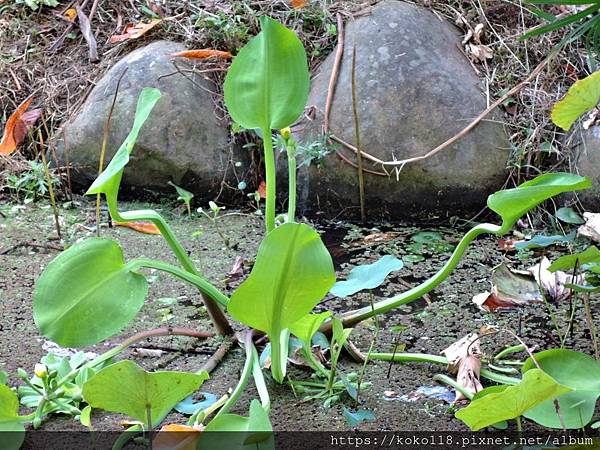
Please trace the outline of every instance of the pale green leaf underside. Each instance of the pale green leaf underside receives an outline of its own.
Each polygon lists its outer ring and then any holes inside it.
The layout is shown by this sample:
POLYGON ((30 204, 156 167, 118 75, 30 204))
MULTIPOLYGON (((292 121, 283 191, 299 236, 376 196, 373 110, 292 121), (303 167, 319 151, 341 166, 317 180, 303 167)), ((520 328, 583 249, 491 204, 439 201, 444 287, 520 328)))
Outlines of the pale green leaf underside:
POLYGON ((327 318, 331 317, 332 314, 329 310, 318 314, 308 314, 304 316, 289 327, 291 333, 306 344, 310 344, 312 337, 319 329, 321 325, 327 318))
POLYGON ((200 374, 167 371, 155 372, 147 372, 138 365, 130 361, 125 360, 107 367, 99 372, 84 385, 83 396, 86 402, 94 408, 125 414, 148 425, 147 420, 149 409, 153 428, 158 425, 176 404, 198 389, 203 382, 208 379, 208 375, 205 371, 200 374))
POLYGON ((303 111, 308 97, 309 85, 309 75, 305 50, 295 33, 269 17, 260 17, 261 32, 242 48, 234 59, 226 77, 224 85, 225 104, 233 120, 246 129, 260 129, 265 131, 287 127, 296 121, 303 111))
POLYGON ((251 327, 267 333, 279 335, 283 329, 288 328, 295 322, 310 312, 329 290, 335 280, 335 274, 331 257, 317 232, 307 225, 295 223, 287 223, 270 232, 260 245, 255 264, 250 275, 233 294, 228 305, 228 311, 235 319, 251 327))
POLYGON ((562 193, 585 189, 591 187, 591 183, 588 178, 573 174, 561 172, 542 174, 532 180, 526 182, 513 189, 501 190, 489 196, 487 202, 488 207, 502 217, 503 223, 503 227, 509 228, 522 216, 530 210, 544 201, 552 197, 562 193))
POLYGON ((522 415, 528 410, 545 400, 557 397, 571 391, 569 387, 563 386, 539 369, 532 369, 524 374, 522 381, 517 385, 508 387, 501 392, 489 394, 472 402, 466 407, 457 412, 455 416, 467 424, 473 432, 505 420, 514 419, 522 415))
POLYGON ((576 120, 582 115, 596 106, 600 100, 600 70, 589 76, 574 83, 563 98, 554 105, 551 116, 553 122, 567 132, 576 120))
POLYGON ((91 238, 76 244, 56 257, 45 269, 37 282, 33 298, 34 320, 44 336, 66 347, 79 347, 94 344, 122 330, 134 317, 142 306, 147 294, 148 286, 144 276, 130 270, 124 262, 122 250, 116 241, 104 238, 91 238))
POLYGON ((132 151, 141 129, 161 95, 160 90, 153 88, 144 88, 141 92, 138 101, 133 125, 129 134, 117 151, 106 168, 93 183, 87 191, 85 195, 104 193, 108 195, 114 193, 118 188, 122 171, 129 161, 129 156, 132 151))
MULTIPOLYGON (((563 385, 568 387, 574 391, 558 397, 559 409, 566 428, 571 429, 583 428, 591 421, 595 411, 595 406, 600 393, 600 363, 593 358, 585 354, 567 349, 551 349, 535 354, 536 361, 547 374, 563 385)), ((558 429, 563 428, 552 398, 541 403, 523 414, 528 418, 546 427, 558 429)), ((530 357, 523 367, 524 373, 528 373, 536 367, 530 357)))
POLYGON ((358 266, 352 269, 348 277, 345 281, 337 281, 331 290, 331 294, 341 297, 346 297, 354 294, 362 290, 376 288, 380 286, 391 272, 399 270, 403 267, 403 261, 391 255, 385 255, 374 263, 358 266))

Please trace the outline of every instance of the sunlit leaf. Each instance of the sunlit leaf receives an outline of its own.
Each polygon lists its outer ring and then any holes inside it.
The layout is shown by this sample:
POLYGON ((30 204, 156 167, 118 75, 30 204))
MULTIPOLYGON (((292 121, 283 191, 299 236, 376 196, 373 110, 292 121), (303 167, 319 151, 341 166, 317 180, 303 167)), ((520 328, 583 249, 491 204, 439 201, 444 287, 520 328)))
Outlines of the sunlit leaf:
MULTIPOLYGON (((555 395, 527 411, 524 416, 535 421, 545 427, 562 429, 561 419, 557 413, 553 399, 557 398, 561 417, 567 429, 575 429, 582 428, 590 422, 594 414, 597 400, 600 396, 600 362, 585 354, 567 349, 551 349, 534 354, 535 358, 542 370, 562 385, 573 390, 563 395, 555 395)), ((529 358, 525 363, 522 370, 525 375, 533 371, 537 371, 535 363, 529 358)))
POLYGON ((295 223, 287 223, 270 232, 260 245, 255 264, 250 275, 233 294, 228 305, 228 310, 232 317, 248 326, 267 333, 272 344, 273 370, 277 381, 281 381, 283 374, 276 372, 275 365, 281 356, 279 343, 287 342, 287 338, 282 339, 282 332, 311 311, 330 289, 336 279, 331 257, 317 232, 307 225, 295 223))
POLYGON ((90 406, 112 412, 122 413, 153 427, 158 425, 177 403, 199 388, 202 383, 209 378, 206 372, 198 374, 183 372, 162 371, 158 372, 147 372, 140 366, 130 361, 124 360, 104 368, 88 381, 83 387, 83 397, 90 406), (147 424, 150 416, 152 424, 147 424))
POLYGON ((305 50, 295 33, 274 20, 264 16, 260 18, 261 32, 242 48, 233 60, 224 84, 225 103, 232 119, 246 129, 260 129, 267 132, 272 129, 282 129, 296 121, 303 112, 308 97, 309 83, 309 75, 305 50))
POLYGON ((600 99, 600 70, 585 78, 578 81, 572 85, 563 99, 556 103, 552 111, 552 121, 558 126, 568 131, 576 120, 583 114, 597 106, 600 99))
POLYGON ((123 169, 129 161, 129 156, 133 149, 139 133, 141 129, 161 95, 159 89, 149 88, 143 88, 138 99, 133 125, 129 134, 117 151, 106 168, 92 184, 86 193, 88 195, 101 193, 110 194, 116 194, 119 186, 123 169))
POLYGON ((504 228, 509 228, 522 216, 530 210, 544 201, 562 193, 586 189, 591 187, 591 181, 586 177, 568 173, 559 172, 555 173, 546 173, 522 184, 515 188, 499 191, 489 196, 487 202, 488 207, 502 217, 504 228))
POLYGON ((321 325, 327 318, 331 317, 332 314, 329 310, 318 314, 308 314, 297 321, 289 327, 292 334, 305 343, 310 346, 313 335, 318 331, 321 325))
POLYGON ((114 240, 102 238, 92 238, 76 244, 57 256, 45 269, 37 282, 33 298, 33 309, 35 322, 44 336, 65 347, 79 347, 94 344, 122 330, 133 318, 141 308, 146 297, 148 286, 144 276, 133 271, 125 264, 121 247, 114 240))
POLYGON ((517 418, 533 407, 545 401, 570 392, 570 388, 560 384, 550 376, 538 369, 532 369, 524 374, 522 381, 516 385, 508 387, 500 392, 488 394, 472 402, 465 408, 458 411, 455 416, 467 424, 473 432, 499 422, 517 418))

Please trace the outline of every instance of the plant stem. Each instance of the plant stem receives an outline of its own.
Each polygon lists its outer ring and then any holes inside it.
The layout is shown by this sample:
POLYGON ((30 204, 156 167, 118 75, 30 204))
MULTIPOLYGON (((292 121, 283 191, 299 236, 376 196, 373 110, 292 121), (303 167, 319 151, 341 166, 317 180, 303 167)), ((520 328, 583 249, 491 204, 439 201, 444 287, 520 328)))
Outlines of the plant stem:
POLYGON ((595 356, 598 361, 600 361, 600 354, 597 329, 594 322, 592 312, 590 305, 590 301, 589 294, 584 294, 583 297, 584 308, 587 322, 590 329, 590 333, 592 338, 595 356))
MULTIPOLYGON (((357 391, 356 400, 357 404, 359 403, 360 391, 362 382, 365 374, 366 368, 375 345, 378 336, 380 332, 380 329, 377 315, 375 315, 374 320, 376 329, 372 339, 366 356, 362 365, 360 374, 357 381, 357 391)), ((369 297, 371 308, 374 309, 373 296, 372 291, 369 291, 369 297)))
POLYGON ((176 266, 159 261, 143 258, 139 258, 129 261, 128 266, 133 270, 135 270, 142 267, 160 270, 171 274, 197 287, 202 293, 207 295, 218 302, 221 306, 226 307, 230 299, 222 293, 215 287, 206 280, 198 275, 186 271, 176 266))
MULTIPOLYGON (((459 263, 462 256, 471 242, 477 237, 482 234, 488 233, 496 235, 503 235, 509 230, 512 224, 505 224, 501 227, 497 225, 487 224, 480 224, 472 228, 465 234, 444 266, 433 276, 419 285, 394 297, 375 303, 374 308, 369 306, 343 314, 340 318, 345 327, 355 324, 373 316, 387 312, 397 307, 411 302, 421 297, 432 290, 445 280, 459 263)), ((332 326, 332 320, 328 320, 321 326, 320 331, 324 333, 330 333, 332 326)))
POLYGON ((469 400, 472 400, 474 396, 472 393, 459 384, 454 380, 447 376, 442 374, 437 374, 433 376, 433 380, 446 384, 450 386, 460 393, 469 400))
POLYGON ((297 177, 296 156, 295 143, 286 146, 287 157, 288 161, 288 222, 295 222, 296 202, 297 177))
MULTIPOLYGON (((150 221, 155 224, 170 247, 183 268, 188 272, 194 275, 200 275, 191 260, 188 254, 177 239, 174 233, 170 227, 159 213, 153 210, 137 210, 120 213, 117 207, 117 192, 106 197, 109 210, 111 216, 114 220, 123 222, 134 221, 150 221)), ((218 333, 222 335, 232 335, 233 331, 226 317, 215 299, 207 295, 202 294, 202 298, 207 310, 209 316, 218 333)))
POLYGON ((53 182, 49 170, 47 160, 45 154, 44 143, 42 135, 40 130, 38 130, 38 135, 41 147, 40 155, 41 155, 46 181, 48 185, 48 191, 53 212, 55 222, 55 226, 59 240, 62 239, 59 218, 58 208, 56 202, 54 191, 53 182))
POLYGON ((356 72, 356 47, 354 45, 352 55, 351 81, 352 101, 352 106, 354 122, 355 140, 357 158, 359 189, 359 196, 361 220, 364 224, 367 220, 365 206, 364 176, 363 169, 363 164, 360 141, 360 126, 357 108, 356 87, 356 82, 355 78, 356 72))
MULTIPOLYGON (((394 354, 388 353, 371 353, 370 358, 376 360, 400 362, 419 362, 440 364, 447 365, 448 361, 445 357, 437 355, 413 353, 398 353, 394 354)), ((492 381, 504 384, 513 385, 520 383, 520 379, 506 376, 482 368, 480 374, 484 377, 492 381)))
POLYGON ((519 345, 512 346, 505 349, 496 354, 493 359, 495 360, 499 360, 511 354, 517 353, 525 350, 525 348, 523 345, 519 344, 519 345))
POLYGON ((268 233, 275 228, 275 212, 276 190, 276 179, 274 154, 270 129, 262 128, 265 166, 266 199, 265 214, 266 232, 268 233))

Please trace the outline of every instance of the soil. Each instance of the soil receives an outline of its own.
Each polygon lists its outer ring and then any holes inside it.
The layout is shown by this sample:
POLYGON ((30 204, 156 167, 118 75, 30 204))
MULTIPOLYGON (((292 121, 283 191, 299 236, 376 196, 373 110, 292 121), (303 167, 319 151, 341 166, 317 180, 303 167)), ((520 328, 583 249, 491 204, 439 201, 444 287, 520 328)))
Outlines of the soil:
MULTIPOLYGON (((504 260, 515 268, 530 267, 540 255, 530 254, 508 256, 500 250, 497 239, 484 238, 476 241, 451 277, 432 292, 430 306, 422 298, 378 318, 381 331, 375 342, 376 352, 393 352, 394 342, 406 344, 406 351, 436 354, 465 335, 490 325, 513 330, 530 346, 543 349, 559 346, 556 334, 544 305, 536 304, 519 309, 495 314, 481 312, 471 301, 473 295, 488 290, 491 269, 504 260), (398 334, 392 328, 404 324, 405 330, 398 334)), ((40 204, 18 205, 6 204, 0 207, 0 336, 0 367, 10 373, 9 385, 19 385, 16 370, 20 367, 31 373, 34 365, 47 353, 48 343, 39 333, 33 321, 31 301, 36 278, 58 252, 50 248, 24 246, 12 248, 23 241, 56 247, 53 217, 50 209, 40 204)), ((373 292, 375 301, 407 289, 432 275, 448 257, 452 246, 460 238, 461 230, 436 226, 444 240, 437 248, 416 253, 412 236, 427 228, 387 223, 385 227, 362 227, 344 222, 315 224, 334 257, 340 280, 355 265, 376 260, 380 255, 393 254, 407 261, 403 269, 391 275, 383 287, 373 292)), ((453 417, 454 409, 447 400, 419 395, 417 389, 438 386, 431 376, 445 372, 444 366, 418 363, 393 364, 388 378, 389 362, 375 362, 367 365, 364 380, 374 383, 371 388, 361 392, 361 407, 374 411, 377 420, 360 423, 359 430, 467 430, 466 425, 453 417), (384 394, 387 390, 410 397, 412 401, 390 400, 384 394)), ((252 213, 229 212, 217 221, 231 245, 226 246, 210 221, 197 215, 189 219, 181 208, 165 204, 150 206, 159 210, 170 221, 183 244, 211 282, 229 294, 241 280, 225 288, 224 277, 231 269, 237 256, 243 256, 247 275, 263 232, 262 218, 252 213)), ((148 298, 140 314, 122 333, 83 351, 102 353, 135 332, 167 325, 209 330, 211 326, 196 291, 168 276, 148 273, 151 283, 148 298), (177 298, 176 305, 170 306, 172 317, 165 320, 160 298, 177 298)), ((348 430, 343 413, 343 406, 354 409, 359 407, 348 397, 328 408, 320 401, 305 401, 295 397, 290 387, 277 385, 267 377, 272 403, 271 419, 275 430, 348 430)), ((132 359, 148 369, 197 371, 221 342, 218 337, 203 341, 184 337, 161 337, 137 344, 137 348, 162 350, 161 354, 143 357, 126 350, 120 357, 132 359)), ((125 227, 102 228, 102 235, 120 241, 127 258, 142 256, 175 262, 161 237, 142 234, 125 227)), ((71 203, 71 209, 61 209, 60 221, 67 243, 93 236, 94 210, 89 199, 79 199, 71 203)), ((235 385, 244 360, 241 348, 233 348, 200 390, 220 396, 235 385)), ((590 337, 583 314, 579 311, 567 347, 593 353, 590 337)), ((369 304, 369 294, 357 294, 346 301, 328 295, 317 308, 339 312, 369 304)), ((482 350, 491 356, 506 346, 518 344, 507 331, 482 338, 482 350)), ((366 352, 375 333, 375 324, 373 320, 357 325, 350 337, 356 346, 366 352)), ((98 430, 121 430, 124 416, 94 411, 93 422, 98 430)), ((75 419, 55 417, 42 426, 49 430, 71 430, 84 429, 75 419)), ((341 373, 360 372, 361 365, 345 354, 338 365, 341 373)), ((249 401, 257 395, 249 388, 238 403, 237 412, 245 414, 249 401)), ((308 379, 309 370, 291 365, 289 374, 291 379, 308 379)), ((566 301, 557 315, 561 328, 566 324, 566 301)), ((596 298, 592 301, 597 327, 600 307, 596 298)), ((183 422, 184 417, 174 413, 166 421, 183 422)), ((138 204, 123 204, 123 210, 149 206, 138 204)), ((536 424, 525 421, 525 429, 536 429, 536 424)), ((443 396, 452 400, 451 392, 443 396)))

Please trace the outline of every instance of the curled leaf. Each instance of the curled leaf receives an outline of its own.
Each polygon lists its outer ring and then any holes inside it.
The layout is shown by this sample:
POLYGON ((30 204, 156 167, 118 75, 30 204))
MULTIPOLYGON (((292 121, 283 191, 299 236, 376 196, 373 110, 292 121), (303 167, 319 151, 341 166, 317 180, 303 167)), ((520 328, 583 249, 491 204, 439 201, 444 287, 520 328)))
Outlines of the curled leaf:
POLYGON ((149 23, 145 23, 141 22, 136 24, 131 24, 127 25, 123 34, 119 35, 115 35, 111 36, 110 41, 111 44, 122 42, 127 40, 136 39, 144 35, 162 21, 159 19, 152 19, 149 23))
POLYGON ((156 225, 151 222, 144 221, 130 222, 121 222, 113 221, 113 226, 117 226, 129 228, 136 231, 147 234, 160 235, 160 231, 156 225))
POLYGON ((40 108, 29 111, 27 111, 34 97, 30 96, 21 103, 9 118, 6 124, 3 136, 0 142, 0 154, 7 155, 11 154, 23 141, 28 132, 41 115, 42 111, 40 108))
POLYGON ((182 51, 172 54, 173 57, 183 57, 192 59, 196 59, 217 58, 228 59, 232 57, 232 55, 230 52, 211 49, 198 49, 194 50, 190 50, 182 51))

